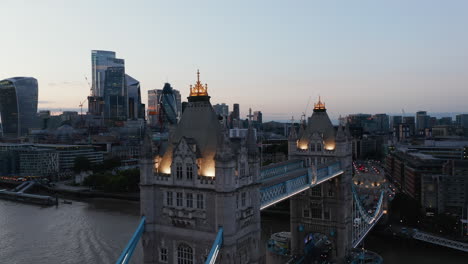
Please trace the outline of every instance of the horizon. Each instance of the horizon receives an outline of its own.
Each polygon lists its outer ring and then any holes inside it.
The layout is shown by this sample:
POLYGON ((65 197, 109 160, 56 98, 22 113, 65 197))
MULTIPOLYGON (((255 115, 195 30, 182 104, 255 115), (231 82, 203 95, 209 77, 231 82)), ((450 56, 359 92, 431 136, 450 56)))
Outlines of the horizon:
POLYGON ((292 4, 279 1, 242 2, 229 4, 212 1, 188 2, 182 10, 179 4, 147 1, 114 4, 113 12, 104 12, 108 2, 85 1, 66 3, 54 0, 24 2, 6 1, 4 14, 0 19, 4 33, 17 41, 4 43, 5 48, 0 50, 0 55, 5 63, 0 72, 0 80, 17 76, 32 76, 39 81, 39 109, 79 109, 78 105, 89 95, 89 87, 84 76, 91 80, 91 50, 110 50, 125 61, 125 72, 141 82, 143 104, 147 104, 147 90, 162 88, 166 80, 186 98, 189 87, 196 79, 196 70, 200 69, 202 82, 208 84, 212 102, 229 104, 240 103, 242 117, 246 116, 249 108, 263 113, 266 120, 288 120, 292 115, 297 120, 305 110, 310 97, 310 106, 321 95, 327 105, 329 116, 334 119, 353 113, 398 113, 402 109, 411 113, 423 109, 429 112, 466 112, 468 73, 468 37, 463 32, 468 20, 463 10, 467 10, 468 2, 454 1, 449 5, 432 1, 397 1, 381 4, 365 1, 358 7, 349 3, 322 3, 296 2, 292 4))

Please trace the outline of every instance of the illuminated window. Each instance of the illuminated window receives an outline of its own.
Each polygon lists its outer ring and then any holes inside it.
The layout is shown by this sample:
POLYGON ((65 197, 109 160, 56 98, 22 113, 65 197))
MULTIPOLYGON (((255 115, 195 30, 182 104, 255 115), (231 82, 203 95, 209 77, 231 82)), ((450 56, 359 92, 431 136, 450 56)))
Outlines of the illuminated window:
POLYGON ((167 262, 168 260, 168 252, 167 248, 161 248, 160 251, 160 261, 163 262, 167 262))
POLYGON ((177 249, 177 264, 192 264, 193 262, 193 249, 188 245, 183 243, 179 245, 177 249))
POLYGON ((187 193, 186 196, 186 204, 187 208, 193 208, 193 194, 191 193, 187 193))
POLYGON ((182 164, 180 163, 176 163, 176 178, 178 179, 182 179, 183 175, 182 164))
POLYGON ((177 192, 176 197, 176 205, 181 207, 182 205, 183 207, 183 194, 181 192, 177 192))
POLYGON ((205 195, 201 194, 197 194, 197 208, 200 209, 204 209, 204 198, 203 196, 205 195))
POLYGON ((186 169, 187 169, 186 172, 187 179, 191 180, 193 177, 193 168, 192 164, 188 163, 186 169))
POLYGON ((168 206, 172 206, 173 204, 173 196, 172 192, 168 191, 166 194, 166 203, 168 206))

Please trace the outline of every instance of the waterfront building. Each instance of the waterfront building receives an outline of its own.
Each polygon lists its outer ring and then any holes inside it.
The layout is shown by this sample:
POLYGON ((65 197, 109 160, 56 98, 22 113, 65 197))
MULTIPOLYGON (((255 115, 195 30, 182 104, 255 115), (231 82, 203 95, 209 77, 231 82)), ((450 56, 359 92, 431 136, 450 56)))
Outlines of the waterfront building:
POLYGON ((170 136, 170 145, 164 150, 152 147, 151 141, 147 135, 141 168, 141 209, 146 218, 145 232, 143 236, 144 263, 204 263, 216 237, 219 227, 223 226, 223 247, 218 256, 220 263, 261 263, 260 230, 259 155, 252 129, 245 139, 231 141, 223 129, 211 104, 206 85, 202 85, 198 76, 196 84, 191 87, 187 105, 177 126, 170 136))
POLYGON ((60 172, 74 169, 73 168, 75 159, 81 156, 86 157, 92 164, 103 163, 103 152, 95 150, 94 146, 90 145, 75 145, 53 144, 27 144, 4 143, 0 143, 0 151, 11 151, 19 149, 32 150, 38 149, 39 150, 50 150, 56 152, 58 155, 58 164, 60 172))
POLYGON ((37 116, 38 94, 38 84, 36 79, 31 77, 15 77, 0 81, 0 112, 2 127, 2 134, 6 137, 18 137, 26 135, 31 128, 34 128, 37 116))
POLYGON ((19 145, 18 147, 5 151, 0 151, 0 175, 19 176, 53 177, 59 172, 58 153, 52 150, 38 148, 28 145, 19 145))

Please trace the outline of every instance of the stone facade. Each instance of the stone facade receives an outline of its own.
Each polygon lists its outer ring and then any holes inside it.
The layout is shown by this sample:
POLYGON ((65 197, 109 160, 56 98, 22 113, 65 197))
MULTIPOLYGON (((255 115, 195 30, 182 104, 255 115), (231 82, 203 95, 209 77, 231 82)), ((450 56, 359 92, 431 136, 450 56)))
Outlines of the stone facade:
POLYGON ((217 263, 260 263, 260 230, 259 155, 251 128, 246 139, 230 140, 226 131, 222 129, 210 103, 206 85, 202 86, 199 80, 192 89, 188 104, 176 129, 172 132, 167 149, 162 153, 157 149, 152 148, 151 140, 147 137, 141 161, 141 213, 146 216, 145 231, 143 235, 144 263, 205 263, 220 226, 224 228, 223 245, 217 259, 217 263))
POLYGON ((290 202, 291 208, 291 231, 292 235, 291 246, 293 255, 303 255, 306 246, 304 239, 311 233, 322 233, 329 237, 333 244, 333 258, 339 263, 343 262, 351 247, 352 233, 352 162, 351 141, 349 131, 340 125, 336 132, 326 113, 325 105, 320 101, 315 106, 313 115, 309 118, 307 126, 302 124, 298 136, 293 128, 288 141, 289 159, 303 159, 309 164, 319 169, 323 164, 335 161, 340 162, 345 174, 332 179, 291 198, 290 202))

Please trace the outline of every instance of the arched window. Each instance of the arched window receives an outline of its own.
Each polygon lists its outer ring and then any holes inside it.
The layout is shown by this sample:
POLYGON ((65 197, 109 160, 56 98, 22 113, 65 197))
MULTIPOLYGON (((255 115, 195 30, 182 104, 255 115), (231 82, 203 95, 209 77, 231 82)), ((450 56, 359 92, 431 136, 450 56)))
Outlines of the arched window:
POLYGON ((189 245, 182 243, 178 246, 177 251, 177 264, 193 264, 193 252, 192 248, 189 245))

